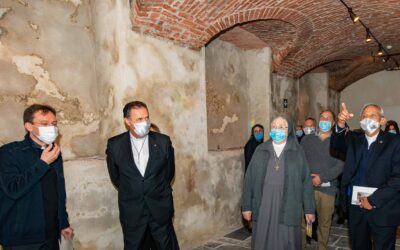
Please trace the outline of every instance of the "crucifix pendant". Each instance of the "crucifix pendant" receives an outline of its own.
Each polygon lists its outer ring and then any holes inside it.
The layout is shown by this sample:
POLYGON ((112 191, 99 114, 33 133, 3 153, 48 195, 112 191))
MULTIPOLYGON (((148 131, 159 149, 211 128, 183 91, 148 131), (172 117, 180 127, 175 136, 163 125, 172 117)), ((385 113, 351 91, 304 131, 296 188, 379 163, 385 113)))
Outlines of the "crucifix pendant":
POLYGON ((277 171, 279 170, 279 166, 277 164, 275 167, 276 172, 277 171))

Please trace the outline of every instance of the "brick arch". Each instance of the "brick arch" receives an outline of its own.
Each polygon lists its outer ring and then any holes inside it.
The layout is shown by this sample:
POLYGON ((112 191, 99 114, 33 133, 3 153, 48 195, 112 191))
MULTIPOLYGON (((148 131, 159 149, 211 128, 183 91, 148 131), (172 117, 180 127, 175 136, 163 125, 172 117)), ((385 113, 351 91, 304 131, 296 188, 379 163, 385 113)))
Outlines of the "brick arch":
MULTIPOLYGON (((286 46, 273 47, 273 61, 274 71, 279 74, 294 77, 300 77, 311 69, 322 65, 333 60, 349 59, 356 60, 360 56, 369 56, 372 50, 376 50, 376 46, 364 45, 365 29, 360 25, 352 23, 344 6, 338 1, 325 0, 287 1, 253 0, 208 1, 194 0, 130 0, 131 10, 132 28, 139 32, 170 40, 181 45, 195 49, 199 49, 222 32, 229 33, 228 29, 248 22, 264 20, 280 20, 291 24, 296 27, 296 34, 291 33, 291 37, 298 37, 286 46)), ((391 44, 393 53, 399 53, 400 45, 398 24, 400 20, 400 0, 373 1, 366 3, 362 0, 352 0, 350 4, 353 9, 370 28, 384 45, 391 44)), ((338 89, 353 79, 344 72, 337 74, 328 70, 331 74, 335 75, 338 89)), ((369 64, 358 69, 360 73, 378 70, 386 65, 370 64, 364 61, 360 64, 369 64)), ((256 38, 260 38, 261 33, 253 32, 256 38)), ((283 37, 281 41, 287 41, 283 37)), ((272 37, 271 33, 267 34, 272 37)))
POLYGON ((313 29, 313 25, 310 19, 303 14, 293 9, 275 7, 264 7, 266 8, 250 9, 241 11, 221 18, 210 24, 206 31, 207 35, 201 41, 202 46, 207 43, 213 38, 222 32, 236 25, 243 23, 254 21, 273 19, 284 21, 298 28, 297 37, 295 45, 291 48, 287 48, 278 52, 274 56, 274 68, 277 69, 287 55, 292 51, 300 49, 301 45, 306 44, 312 33, 313 29))
POLYGON ((253 21, 271 19, 275 19, 284 21, 293 25, 300 28, 299 39, 304 44, 308 39, 313 29, 312 23, 306 16, 295 10, 284 8, 280 8, 266 7, 263 8, 244 10, 221 18, 210 24, 206 31, 208 35, 204 38, 207 42, 213 37, 222 31, 227 29, 235 25, 242 23, 253 21))

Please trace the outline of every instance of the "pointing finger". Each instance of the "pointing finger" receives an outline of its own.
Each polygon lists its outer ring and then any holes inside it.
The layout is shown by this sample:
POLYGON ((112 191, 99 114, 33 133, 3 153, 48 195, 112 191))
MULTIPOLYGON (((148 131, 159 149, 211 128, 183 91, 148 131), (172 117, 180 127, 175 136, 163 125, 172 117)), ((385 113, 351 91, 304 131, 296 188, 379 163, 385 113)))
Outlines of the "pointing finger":
POLYGON ((342 110, 348 112, 347 109, 346 105, 343 101, 341 105, 342 106, 342 110))

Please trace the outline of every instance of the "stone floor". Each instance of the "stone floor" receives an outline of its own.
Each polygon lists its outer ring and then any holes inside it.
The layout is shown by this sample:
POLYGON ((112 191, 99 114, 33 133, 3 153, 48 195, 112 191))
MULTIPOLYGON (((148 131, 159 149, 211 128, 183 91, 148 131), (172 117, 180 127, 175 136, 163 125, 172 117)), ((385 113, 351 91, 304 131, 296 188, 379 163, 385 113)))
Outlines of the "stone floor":
MULTIPOLYGON (((205 244, 194 249, 195 250, 234 250, 246 250, 251 249, 251 234, 246 228, 242 227, 220 238, 211 240, 205 244)), ((350 249, 348 232, 347 225, 340 225, 333 223, 330 234, 328 245, 328 250, 341 250, 350 249)), ((312 250, 317 249, 317 242, 312 239, 311 244, 307 244, 307 250, 312 250)), ((400 234, 398 234, 398 238, 396 246, 396 250, 400 250, 400 234)))

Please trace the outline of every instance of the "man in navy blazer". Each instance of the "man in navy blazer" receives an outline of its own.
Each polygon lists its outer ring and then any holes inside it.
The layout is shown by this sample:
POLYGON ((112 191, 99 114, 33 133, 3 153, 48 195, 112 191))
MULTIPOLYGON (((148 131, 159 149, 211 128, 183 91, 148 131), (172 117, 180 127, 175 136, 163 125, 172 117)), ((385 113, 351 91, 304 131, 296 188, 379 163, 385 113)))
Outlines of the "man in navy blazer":
POLYGON ((395 249, 396 233, 397 226, 400 224, 400 137, 396 135, 385 132, 381 130, 381 126, 385 124, 385 120, 382 108, 378 105, 374 104, 367 104, 362 111, 360 124, 365 133, 357 133, 346 130, 346 122, 354 116, 347 109, 343 102, 342 107, 338 117, 338 122, 335 130, 332 135, 331 142, 331 146, 335 149, 340 151, 346 155, 345 165, 341 185, 343 197, 346 201, 347 207, 349 214, 349 226, 352 249, 359 250, 365 250, 372 249, 372 244, 376 250, 386 249, 395 249), (359 204, 355 205, 351 203, 352 190, 356 186, 378 188, 372 194, 367 197, 359 197, 359 204))
POLYGON ((108 170, 112 182, 118 191, 118 199, 120 215, 120 220, 123 231, 125 250, 143 249, 144 237, 147 230, 149 230, 156 243, 158 249, 174 250, 179 248, 172 222, 174 212, 171 182, 175 174, 174 151, 169 137, 160 133, 149 131, 150 123, 148 108, 143 102, 134 101, 125 105, 123 111, 125 124, 130 130, 109 139, 106 152, 108 170))

